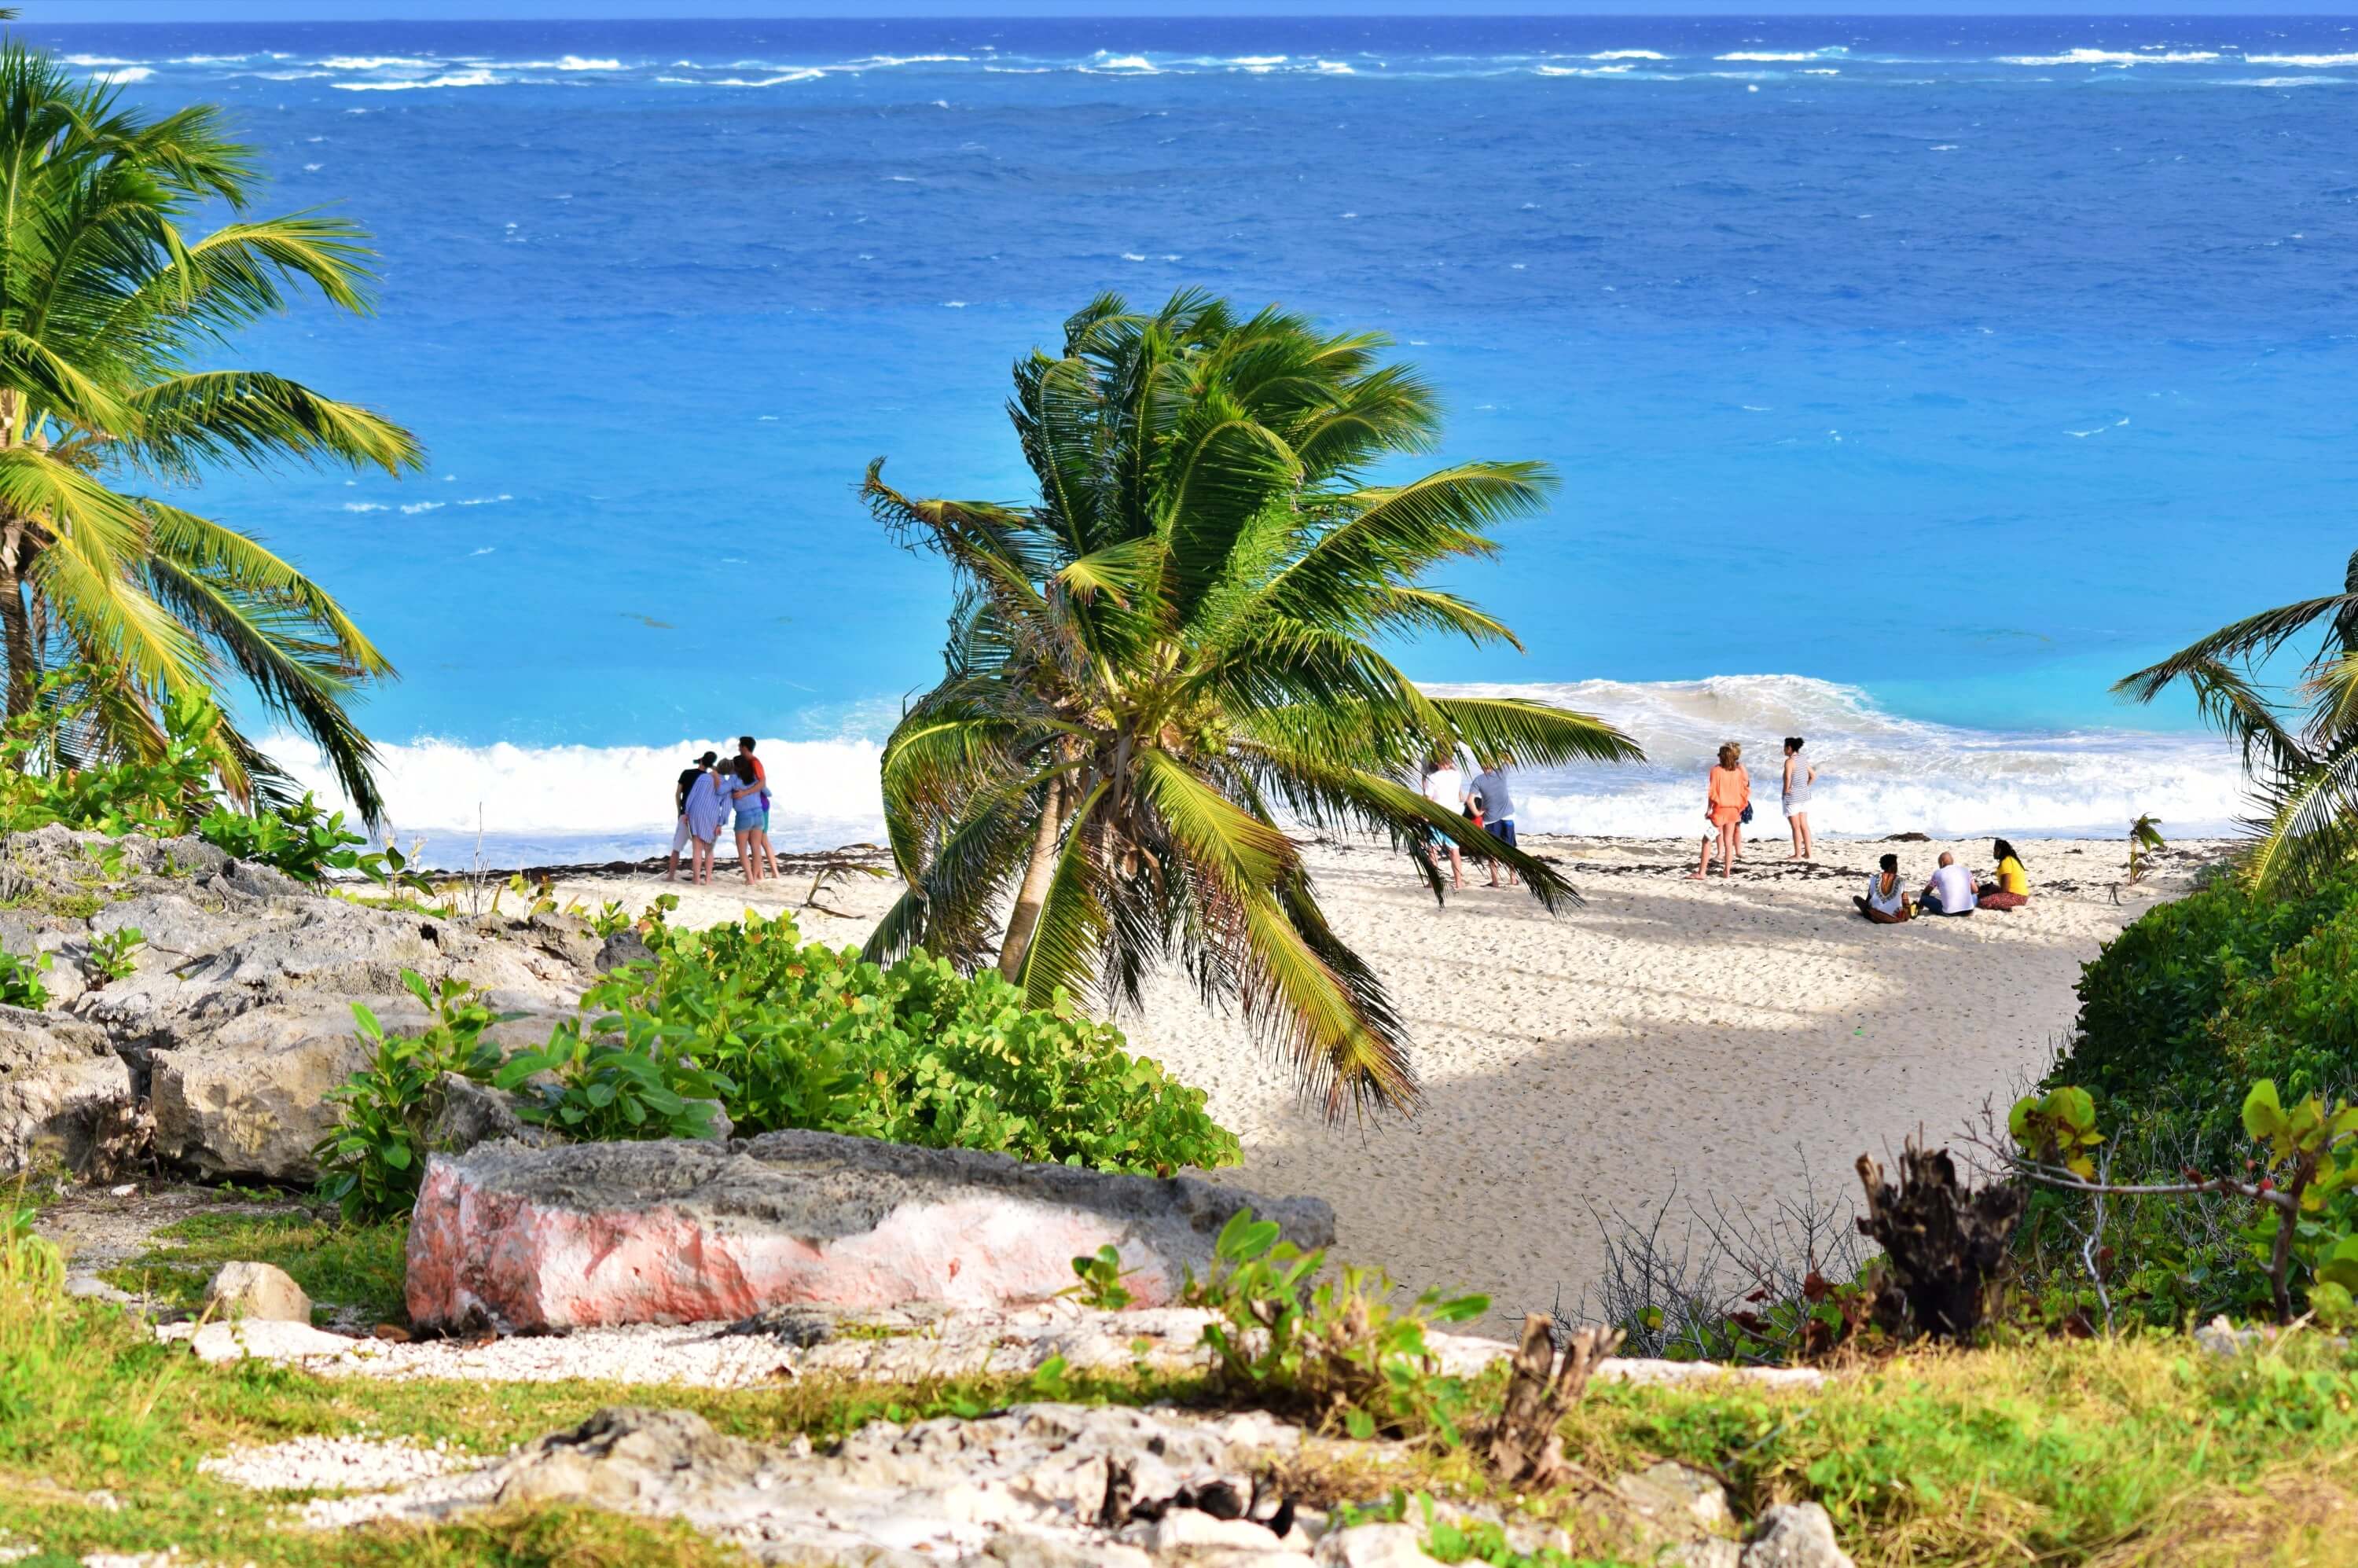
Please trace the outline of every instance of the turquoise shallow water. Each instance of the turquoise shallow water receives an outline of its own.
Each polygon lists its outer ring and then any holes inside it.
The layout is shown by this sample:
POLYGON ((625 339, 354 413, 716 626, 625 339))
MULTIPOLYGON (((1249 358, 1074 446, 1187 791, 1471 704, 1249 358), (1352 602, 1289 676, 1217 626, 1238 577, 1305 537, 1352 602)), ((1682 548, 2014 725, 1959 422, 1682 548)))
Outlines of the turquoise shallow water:
POLYGON ((379 319, 273 322, 237 351, 403 416, 433 448, 432 473, 408 481, 222 475, 207 503, 271 536, 338 587, 406 674, 369 712, 391 749, 396 820, 449 844, 476 823, 516 855, 639 846, 660 823, 679 744, 752 730, 780 752, 792 838, 818 840, 872 829, 872 747, 904 693, 930 680, 946 594, 937 567, 893 550, 850 498, 870 456, 912 489, 1016 497, 1025 481, 1001 410, 1008 363, 1099 287, 1150 300, 1193 284, 1392 332, 1453 405, 1448 457, 1544 457, 1565 476, 1553 515, 1510 529, 1505 560, 1453 578, 1525 634, 1521 659, 1433 645, 1402 653, 1422 678, 1563 687, 1635 727, 1660 765, 1640 781, 1553 780, 1548 826, 1683 830, 1689 772, 1714 735, 1823 737, 1829 829, 2112 830, 2136 809, 2214 827, 2237 811, 2233 766, 2176 711, 2124 713, 2104 692, 2111 677, 2229 616, 2336 581, 2350 546, 2358 34, 2339 21, 2013 20, 414 25, 31 28, 144 103, 229 102, 277 174, 282 205, 337 201, 378 230, 386 278, 379 319))

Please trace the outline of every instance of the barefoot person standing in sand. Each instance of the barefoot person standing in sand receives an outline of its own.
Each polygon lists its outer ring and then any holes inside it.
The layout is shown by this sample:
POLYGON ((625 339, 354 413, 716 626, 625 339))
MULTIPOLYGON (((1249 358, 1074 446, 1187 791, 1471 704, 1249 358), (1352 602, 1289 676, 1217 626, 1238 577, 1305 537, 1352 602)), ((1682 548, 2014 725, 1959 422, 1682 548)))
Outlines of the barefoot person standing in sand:
MULTIPOLYGON (((1424 769, 1422 791, 1429 800, 1448 812, 1460 812, 1467 803, 1463 773, 1452 758, 1442 756, 1429 760, 1424 769)), ((1453 889, 1463 890, 1462 852, 1457 843, 1436 828, 1426 827, 1428 855, 1445 849, 1449 860, 1453 889)))
POLYGON ((1813 859, 1813 848, 1808 818, 1809 803, 1815 778, 1814 767, 1801 758, 1805 738, 1795 736, 1785 738, 1782 780, 1782 807, 1792 834, 1793 852, 1790 859, 1806 861, 1813 859))
POLYGON ((1749 773, 1740 766, 1741 746, 1729 741, 1719 746, 1717 764, 1711 769, 1707 784, 1706 818, 1714 831, 1704 838, 1698 870, 1688 880, 1705 880, 1715 838, 1721 852, 1724 881, 1729 879, 1740 849, 1741 824, 1750 809, 1749 773))
MULTIPOLYGON (((1509 848, 1517 847, 1515 808, 1507 771, 1514 764, 1511 755, 1502 751, 1485 770, 1476 775, 1469 787, 1469 793, 1479 800, 1485 829, 1509 848)), ((1497 860, 1489 862, 1489 887, 1501 886, 1497 860)), ((1507 870, 1506 885, 1517 885, 1520 879, 1510 865, 1507 870)))
POLYGON ((726 785, 734 807, 735 838, 741 868, 750 887, 765 875, 775 879, 778 871, 766 836, 768 795, 759 766, 749 752, 741 752, 732 762, 733 780, 726 785))
POLYGON ((718 759, 717 752, 707 751, 679 775, 675 791, 676 827, 665 881, 676 881, 679 854, 693 839, 687 805, 690 792, 700 777, 708 774, 718 759))
POLYGON ((718 773, 707 767, 701 768, 688 788, 683 805, 685 824, 695 847, 692 860, 692 882, 708 885, 712 880, 714 841, 729 816, 729 795, 718 773))

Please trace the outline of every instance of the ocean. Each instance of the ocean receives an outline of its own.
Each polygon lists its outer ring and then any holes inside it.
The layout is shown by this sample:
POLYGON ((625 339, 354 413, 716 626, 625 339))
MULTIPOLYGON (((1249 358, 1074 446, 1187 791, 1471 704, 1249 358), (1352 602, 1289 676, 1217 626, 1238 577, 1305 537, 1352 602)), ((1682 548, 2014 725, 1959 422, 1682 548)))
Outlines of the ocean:
POLYGON ((1542 458, 1564 478, 1552 514, 1507 528, 1501 560, 1447 577, 1522 633, 1524 655, 1429 643, 1399 650, 1419 680, 1545 692, 1621 720, 1650 752, 1647 767, 1529 780, 1524 830, 1687 833, 1701 816, 1701 765, 1719 738, 1744 740, 1766 784, 1781 734, 1809 735, 1822 833, 2114 833, 2148 811, 2172 834, 2222 830, 2244 811, 2234 757, 2180 706, 2128 710, 2107 695, 2114 678, 2241 612, 2338 586, 2353 537, 2358 333, 2358 27, 2331 19, 1264 20, 59 27, 17 27, 149 108, 223 102, 276 175, 271 207, 335 206, 374 230, 384 281, 373 320, 298 311, 227 351, 404 419, 432 449, 421 477, 219 473, 200 504, 286 549, 337 591, 404 671, 362 715, 384 747, 396 834, 442 861, 596 858, 662 849, 673 777, 689 752, 746 730, 763 737, 784 845, 876 838, 875 751, 904 698, 934 678, 948 585, 940 565, 892 546, 852 495, 871 457, 910 491, 1021 500, 1027 483, 1003 411, 1009 366, 1099 289, 1151 303, 1191 285, 1390 333, 1452 411, 1444 460, 1542 458))

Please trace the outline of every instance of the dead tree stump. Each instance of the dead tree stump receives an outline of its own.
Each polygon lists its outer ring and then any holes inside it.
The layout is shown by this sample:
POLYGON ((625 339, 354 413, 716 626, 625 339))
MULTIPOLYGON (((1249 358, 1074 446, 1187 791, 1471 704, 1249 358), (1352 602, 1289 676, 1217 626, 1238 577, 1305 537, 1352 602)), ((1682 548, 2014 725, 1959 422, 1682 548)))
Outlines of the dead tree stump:
POLYGON ((1888 1260, 1887 1280, 1876 1303, 1877 1322, 1901 1338, 1920 1335, 1959 1341, 1971 1336, 1992 1313, 2010 1234, 2024 1210, 2024 1196, 2017 1185, 2001 1184, 1966 1190, 1946 1150, 1925 1151, 1911 1137, 1903 1147, 1898 1187, 1890 1185, 1880 1164, 1863 1153, 1856 1163, 1865 1190, 1867 1213, 1857 1220, 1859 1229, 1881 1246, 1888 1260))
POLYGON ((1557 1428, 1564 1415, 1579 1401, 1594 1368, 1620 1346, 1622 1332, 1592 1325, 1573 1332, 1558 1361, 1548 1314, 1528 1314, 1518 1349, 1510 1363, 1509 1381, 1501 1411, 1483 1437, 1480 1450, 1501 1482, 1543 1488, 1563 1479, 1568 1470, 1557 1428))

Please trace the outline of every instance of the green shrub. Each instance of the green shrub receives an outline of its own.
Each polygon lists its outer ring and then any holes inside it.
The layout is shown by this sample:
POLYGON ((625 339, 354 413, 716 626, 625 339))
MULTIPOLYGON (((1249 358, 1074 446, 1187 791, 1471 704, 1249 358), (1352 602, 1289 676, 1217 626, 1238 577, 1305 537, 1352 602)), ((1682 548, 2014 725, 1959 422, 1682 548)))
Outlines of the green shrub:
POLYGON ((325 1096, 339 1105, 339 1125, 317 1142, 312 1153, 321 1171, 320 1193, 337 1203, 347 1223, 368 1224, 412 1210, 424 1173, 427 1130, 442 1108, 438 1082, 446 1072, 487 1081, 503 1065, 498 1047, 481 1037, 491 1025, 519 1015, 492 1013, 468 982, 449 978, 433 987, 414 972, 403 971, 404 984, 434 1015, 427 1028, 416 1036, 389 1035, 370 1008, 352 1003, 361 1037, 372 1046, 371 1062, 325 1096))
POLYGON ((2307 898, 2290 901, 2254 893, 2239 881, 2223 876, 2181 899, 2158 906, 2129 926, 2084 968, 2076 990, 2082 1003, 2072 1042, 2046 1082, 2051 1087, 2068 1084, 2136 1103, 2190 1076, 2207 1085, 2215 1078, 2237 1087, 2245 1075, 2224 1068, 2208 1026, 2235 984, 2253 972, 2265 972, 2272 956, 2333 916, 2358 904, 2358 881, 2337 881, 2307 898))
POLYGON ((37 1011, 43 1009, 49 999, 49 993, 39 976, 52 968, 53 958, 48 952, 39 952, 27 958, 0 950, 0 1003, 37 1011))
POLYGON ((1236 1139, 1206 1114, 1204 1093, 1171 1079, 1154 1061, 1127 1055, 1120 1030, 1079 1015, 1061 994, 1053 1010, 1027 1009, 1020 991, 993 972, 961 977, 948 962, 917 952, 885 968, 846 950, 805 944, 789 915, 706 930, 663 932, 654 974, 633 974, 638 995, 611 999, 681 1031, 681 1045, 698 1064, 729 1080, 723 1104, 741 1133, 804 1127, 920 1145, 1004 1152, 1020 1158, 1154 1174, 1234 1163, 1241 1157, 1236 1139))
POLYGON ((1293 1412, 1316 1424, 1362 1439, 1379 1436, 1433 1441, 1455 1448, 1471 1411, 1472 1393, 1465 1379, 1441 1373, 1425 1343, 1427 1329, 1476 1319, 1489 1308, 1487 1296, 1447 1297, 1429 1290, 1406 1308, 1394 1307, 1390 1277, 1345 1264, 1333 1278, 1314 1284, 1326 1261, 1324 1249, 1304 1252, 1280 1238, 1281 1227, 1243 1206, 1231 1216, 1215 1242, 1216 1270, 1207 1281, 1188 1280, 1184 1300, 1215 1314, 1202 1330, 1202 1342, 1213 1354, 1215 1384, 1268 1409, 1293 1412))
MULTIPOLYGON (((589 1021, 570 1020, 558 1023, 546 1049, 512 1055, 492 1080, 501 1088, 523 1093, 535 1101, 519 1113, 525 1119, 582 1141, 707 1137, 716 1104, 735 1087, 726 1076, 702 1068, 681 1049, 686 1032, 626 1005, 589 1021)), ((594 988, 583 1000, 584 1011, 621 1000, 629 983, 594 988)))

